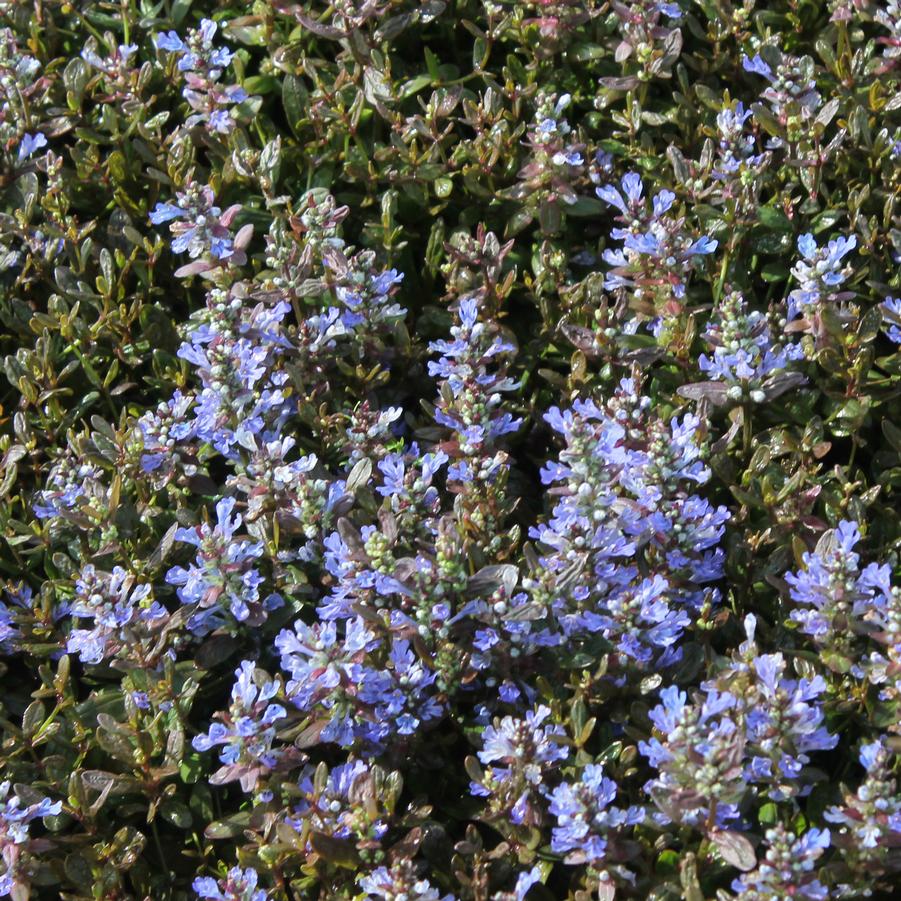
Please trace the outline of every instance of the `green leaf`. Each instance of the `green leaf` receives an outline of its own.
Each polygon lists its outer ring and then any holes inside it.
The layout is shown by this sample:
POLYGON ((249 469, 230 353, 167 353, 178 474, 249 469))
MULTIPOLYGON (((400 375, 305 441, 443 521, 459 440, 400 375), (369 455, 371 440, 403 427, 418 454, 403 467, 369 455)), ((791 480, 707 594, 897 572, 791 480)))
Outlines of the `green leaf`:
POLYGON ((609 56, 610 52, 602 45, 591 43, 576 43, 568 51, 568 58, 577 62, 585 62, 598 59, 602 59, 609 56))
POLYGON ((434 84, 436 80, 431 74, 423 74, 410 79, 403 84, 400 89, 399 94, 402 99, 406 99, 414 95, 424 88, 434 84))
POLYGON ((191 7, 193 0, 175 0, 172 6, 170 16, 172 22, 174 26, 178 26, 185 18, 191 7))
POLYGON ((193 820, 191 813, 187 806, 180 802, 175 800, 166 800, 161 803, 159 809, 160 815, 166 820, 182 830, 187 830, 191 827, 193 820))
POLYGON ((760 223, 768 229, 779 231, 790 232, 794 230, 792 223, 786 216, 783 211, 774 207, 764 206, 757 209, 757 215, 760 223))
POLYGON ((309 93, 301 80, 293 75, 289 75, 284 78, 282 89, 282 101, 290 129, 296 133, 300 122, 306 118, 309 99, 309 93))
POLYGON ((787 280, 790 274, 788 268, 782 263, 769 263, 762 267, 761 273, 761 277, 765 282, 772 283, 782 282, 787 280))
POLYGON ((758 821, 763 826, 774 826, 778 821, 779 814, 777 805, 771 801, 761 806, 758 815, 758 821))
POLYGON ((586 217, 599 217, 603 215, 605 211, 605 206, 601 200, 591 197, 579 197, 574 204, 566 204, 563 208, 567 216, 579 218, 586 217))
POLYGON ((250 812, 244 811, 229 817, 208 824, 204 831, 204 836, 212 840, 220 840, 234 838, 243 834, 244 830, 250 823, 250 812))
POLYGON ((757 862, 755 851, 753 846, 747 837, 737 832, 716 830, 710 836, 711 841, 716 847, 724 861, 742 871, 749 871, 755 867, 757 862))
POLYGON ((317 854, 330 863, 346 868, 353 869, 359 865, 359 856, 353 844, 349 841, 331 836, 324 833, 314 831, 310 833, 309 840, 312 847, 317 854))

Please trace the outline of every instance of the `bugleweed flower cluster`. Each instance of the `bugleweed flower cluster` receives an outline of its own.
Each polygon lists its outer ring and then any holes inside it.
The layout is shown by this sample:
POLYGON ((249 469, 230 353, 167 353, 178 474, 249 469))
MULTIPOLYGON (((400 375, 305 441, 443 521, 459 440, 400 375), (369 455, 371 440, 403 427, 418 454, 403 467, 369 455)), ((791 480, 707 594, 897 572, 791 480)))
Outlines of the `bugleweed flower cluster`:
POLYGON ((75 901, 752 901, 895 897, 901 871, 901 4, 879 0, 281 0, 240 5, 226 0, 4 0, 0 15, 0 898, 75 901))

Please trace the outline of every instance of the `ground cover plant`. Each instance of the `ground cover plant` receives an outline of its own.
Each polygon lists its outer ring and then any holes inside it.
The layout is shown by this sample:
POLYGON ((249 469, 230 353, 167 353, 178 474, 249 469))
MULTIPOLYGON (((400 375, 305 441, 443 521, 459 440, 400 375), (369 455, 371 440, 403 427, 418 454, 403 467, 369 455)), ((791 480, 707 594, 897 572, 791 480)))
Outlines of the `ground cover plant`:
POLYGON ((901 5, 895 0, 522 0, 280 0, 239 5, 228 0, 0 1, 0 360, 0 897, 41 899, 486 901, 890 898, 901 876, 901 523, 901 5))

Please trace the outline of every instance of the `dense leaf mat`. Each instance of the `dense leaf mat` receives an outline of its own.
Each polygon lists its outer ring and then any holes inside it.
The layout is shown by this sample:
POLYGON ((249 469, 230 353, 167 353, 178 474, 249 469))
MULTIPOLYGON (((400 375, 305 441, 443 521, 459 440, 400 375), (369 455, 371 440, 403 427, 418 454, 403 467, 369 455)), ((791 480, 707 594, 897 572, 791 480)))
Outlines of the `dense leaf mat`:
POLYGON ((279 0, 241 5, 225 0, 4 0, 0 5, 0 382, 0 897, 96 901, 316 901, 590 901, 889 897, 901 876, 901 595, 897 488, 901 475, 901 43, 899 0, 425 0, 279 0))

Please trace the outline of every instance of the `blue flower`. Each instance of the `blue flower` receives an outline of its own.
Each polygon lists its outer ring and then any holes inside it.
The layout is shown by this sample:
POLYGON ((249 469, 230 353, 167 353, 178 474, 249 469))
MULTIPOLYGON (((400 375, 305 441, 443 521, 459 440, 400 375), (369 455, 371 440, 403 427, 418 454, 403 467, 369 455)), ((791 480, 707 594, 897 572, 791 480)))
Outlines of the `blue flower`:
POLYGON ((169 229, 174 238, 171 248, 174 253, 188 252, 190 257, 194 259, 208 254, 218 260, 229 260, 238 265, 246 260, 246 255, 235 248, 233 237, 228 227, 241 206, 235 204, 224 212, 214 203, 215 197, 211 186, 189 182, 183 191, 176 192, 177 203, 158 203, 149 217, 153 224, 171 223, 169 229))
POLYGON ((189 29, 184 40, 173 31, 156 35, 154 39, 157 49, 177 54, 176 70, 184 75, 187 85, 182 93, 194 111, 185 124, 188 129, 202 124, 207 130, 219 134, 228 134, 234 129, 235 121, 230 114, 230 108, 248 97, 246 92, 237 85, 223 86, 218 83, 224 71, 234 59, 234 53, 226 48, 214 47, 213 43, 218 27, 217 23, 209 19, 203 19, 197 29, 189 29))
POLYGON ((603 259, 614 268, 606 276, 605 286, 608 290, 633 288, 644 301, 655 285, 661 301, 685 295, 684 279, 696 265, 695 258, 713 253, 719 243, 709 236, 693 237, 686 233, 684 217, 670 215, 675 199, 673 192, 664 189, 652 198, 650 209, 643 197, 644 186, 638 173, 629 172, 621 180, 622 193, 612 185, 602 185, 595 190, 598 196, 621 213, 616 219, 626 227, 614 227, 610 232, 611 239, 623 242, 623 249, 608 247, 603 254, 603 259))
POLYGON ((155 35, 154 40, 155 46, 159 49, 169 52, 181 52, 185 47, 184 43, 175 31, 170 31, 155 35))
POLYGON ((136 583, 136 578, 117 565, 109 575, 99 573, 91 563, 82 569, 76 584, 76 597, 69 610, 73 618, 93 620, 92 629, 76 628, 69 633, 66 642, 67 652, 78 656, 84 663, 97 664, 123 651, 135 659, 141 659, 144 666, 152 662, 144 655, 144 648, 156 644, 156 637, 169 618, 168 612, 159 603, 150 601, 151 587, 148 583, 136 583))
POLYGON ((621 179, 621 185, 625 199, 613 185, 604 185, 596 189, 597 196, 609 205, 614 206, 627 216, 634 213, 641 201, 643 193, 643 184, 640 176, 634 172, 629 172, 621 179))
POLYGON ((862 746, 859 754, 861 764, 867 772, 874 771, 879 764, 884 762, 885 750, 884 746, 881 741, 876 741, 862 746))
POLYGON ((883 738, 861 746, 859 757, 866 774, 856 792, 845 791, 844 804, 831 806, 824 814, 826 821, 840 826, 836 842, 852 849, 863 865, 879 866, 888 848, 896 848, 901 840, 901 798, 898 794, 897 780, 892 773, 892 753, 883 738))
POLYGON ((366 894, 367 901, 429 901, 456 901, 452 895, 441 896, 438 889, 432 886, 428 879, 420 876, 412 862, 404 858, 399 858, 389 867, 381 866, 367 874, 360 875, 357 879, 357 884, 366 894))
POLYGON ((666 2, 657 2, 654 7, 660 14, 665 15, 671 18, 679 18, 684 14, 678 4, 666 2))
POLYGON ((702 485, 711 475, 701 460, 698 439, 699 419, 691 416, 667 424, 648 414, 650 399, 639 396, 631 380, 624 380, 614 398, 602 408, 590 400, 574 402, 572 410, 551 409, 545 418, 566 442, 559 458, 540 471, 543 484, 551 486, 556 501, 550 518, 530 531, 543 553, 529 586, 533 601, 542 604, 566 641, 575 644, 588 635, 598 634, 613 644, 619 663, 642 669, 678 660, 678 642, 691 620, 689 612, 705 598, 713 604, 718 594, 698 587, 721 576, 723 554, 717 547, 728 513, 679 486, 686 481, 702 485), (651 570, 644 579, 632 561, 640 551, 651 570))
POLYGON ((514 348, 500 337, 492 323, 479 321, 478 301, 472 296, 460 300, 458 312, 460 324, 451 328, 452 341, 443 340, 430 342, 429 349, 442 355, 439 359, 428 363, 429 375, 442 379, 450 392, 440 391, 434 417, 439 423, 455 431, 460 457, 476 459, 487 455, 497 439, 518 429, 522 421, 501 410, 502 394, 516 389, 518 385, 506 376, 504 362, 498 358, 514 352, 514 348))
POLYGON ((298 785, 300 800, 287 819, 288 824, 298 832, 306 834, 308 843, 310 833, 315 832, 346 841, 353 841, 375 848, 388 831, 390 815, 383 798, 375 789, 373 767, 364 761, 351 759, 330 769, 323 763, 316 767, 307 765, 301 774, 298 785))
POLYGON ((756 311, 748 312, 744 299, 739 292, 730 292, 721 301, 703 337, 714 350, 712 359, 702 353, 698 359, 699 368, 708 374, 711 379, 731 383, 729 398, 736 401, 748 398, 757 402, 765 401, 766 395, 762 389, 766 378, 787 369, 792 362, 803 358, 803 350, 799 343, 775 344, 770 326, 765 315, 756 311))
POLYGON ((718 241, 707 236, 703 236, 691 244, 685 252, 688 254, 698 254, 705 255, 714 252, 718 245, 718 241))
POLYGON ((755 137, 745 132, 745 124, 752 115, 751 110, 746 110, 742 102, 738 101, 734 108, 726 107, 717 116, 717 126, 719 134, 718 160, 713 173, 714 177, 724 181, 740 170, 755 169, 761 166, 765 159, 765 154, 755 154, 755 137))
POLYGON ((843 258, 857 246, 856 236, 852 235, 847 238, 841 237, 829 241, 825 247, 819 247, 811 234, 807 233, 799 237, 798 246, 803 258, 795 264, 791 272, 800 285, 788 295, 788 308, 789 318, 794 318, 803 307, 814 305, 827 301, 835 301, 845 299, 854 294, 840 294, 832 290, 844 282, 853 271, 849 264, 842 264, 843 258))
POLYGON ((324 257, 324 263, 334 278, 334 293, 344 308, 341 313, 341 320, 349 333, 364 334, 387 326, 405 314, 406 310, 391 301, 396 287, 403 281, 404 275, 394 270, 378 271, 373 251, 362 251, 348 258, 340 250, 335 249, 324 257))
POLYGON ((890 296, 885 299, 881 306, 884 314, 884 319, 888 324, 885 329, 886 333, 891 340, 897 344, 901 344, 901 298, 896 299, 890 296))
POLYGON ((4 849, 3 857, 6 862, 15 858, 16 854, 9 854, 13 846, 22 846, 29 841, 29 823, 36 819, 60 814, 62 810, 62 801, 53 802, 48 798, 44 798, 37 802, 24 805, 18 794, 9 795, 13 784, 9 781, 3 781, 0 785, 0 848, 4 849))
POLYGON ((236 670, 229 711, 216 715, 223 721, 210 724, 209 730, 194 737, 192 745, 196 751, 207 751, 222 745, 219 758, 224 765, 210 780, 215 784, 239 780, 244 791, 253 791, 265 775, 281 766, 287 767, 297 762, 298 756, 293 747, 281 748, 275 745, 276 724, 287 716, 287 712, 281 704, 271 702, 282 689, 281 681, 270 679, 257 669, 252 661, 244 660, 236 670))
POLYGON ((674 685, 661 690, 661 703, 649 713, 657 733, 638 747, 659 774, 644 786, 666 820, 697 825, 711 820, 723 828, 739 816, 740 804, 752 783, 757 783, 773 800, 782 801, 804 790, 798 779, 810 760, 809 752, 834 749, 839 739, 825 728, 821 698, 827 689, 823 678, 798 679, 786 678, 786 663, 782 654, 759 655, 754 639, 756 619, 749 615, 745 623, 748 640, 741 645, 730 664, 702 686, 691 700, 674 685))
POLYGON ((551 162, 557 166, 580 166, 584 164, 584 159, 579 151, 562 151, 553 155, 551 162))
POLYGON ((497 726, 487 726, 482 735, 483 749, 477 753, 483 764, 498 761, 511 762, 523 758, 530 764, 550 764, 566 758, 569 754, 565 747, 550 740, 550 736, 563 736, 562 728, 553 725, 542 729, 542 724, 552 712, 544 706, 540 706, 534 711, 529 711, 523 721, 506 716, 497 726))
POLYGON ((12 613, 5 603, 0 600, 0 652, 7 655, 17 652, 22 635, 20 630, 13 619, 12 613))
POLYGON ((187 216, 187 211, 181 207, 170 203, 157 203, 155 209, 151 212, 149 216, 151 223, 158 225, 176 219, 187 216))
POLYGON ((232 537, 242 521, 241 515, 231 516, 236 503, 233 497, 221 499, 216 505, 217 521, 215 526, 204 524, 191 529, 181 528, 175 532, 175 540, 192 544, 198 548, 197 556, 188 569, 178 566, 171 568, 166 577, 167 583, 179 586, 178 595, 182 602, 196 607, 188 626, 197 634, 207 634, 219 621, 218 612, 225 609, 239 622, 257 625, 265 621, 267 612, 283 605, 280 595, 272 594, 261 600, 259 588, 264 581, 253 562, 263 554, 263 543, 237 540, 232 537))
POLYGON ((20 162, 29 157, 37 150, 47 146, 47 138, 43 133, 39 132, 33 134, 25 134, 20 142, 17 157, 20 162))
POLYGON ((198 877, 192 882, 192 887, 198 898, 210 901, 267 901, 270 896, 268 891, 257 887, 259 878, 257 872, 250 867, 244 870, 236 866, 228 871, 227 877, 217 880, 211 877, 198 877))
POLYGON ((649 715, 651 720, 660 732, 666 735, 674 731, 686 708, 687 696, 685 692, 681 691, 675 686, 671 686, 662 690, 660 694, 661 705, 653 709, 649 715))
POLYGON ((752 59, 743 54, 742 57, 742 64, 745 71, 761 75, 769 80, 773 81, 773 72, 769 65, 757 53, 752 59))
POLYGON ((579 780, 573 783, 563 782, 549 793, 549 811, 557 818, 557 825, 552 831, 551 850, 555 853, 566 855, 565 862, 569 864, 587 863, 597 867, 607 856, 608 837, 619 829, 642 822, 645 818, 644 810, 638 806, 625 810, 611 805, 617 794, 616 783, 605 776, 601 765, 589 764, 582 770, 579 780))
POLYGON ((542 874, 541 867, 537 864, 528 871, 520 872, 518 876, 512 893, 514 901, 524 901, 528 893, 532 886, 542 881, 542 874))
POLYGON ((785 579, 790 587, 790 597, 799 606, 791 612, 791 619, 799 625, 802 632, 812 637, 819 645, 828 647, 844 643, 848 636, 847 624, 868 612, 873 594, 872 577, 878 570, 868 569, 865 576, 859 573, 859 556, 854 549, 860 538, 858 524, 852 521, 841 521, 833 532, 826 535, 814 552, 805 552, 803 556, 804 569, 796 573, 787 573, 785 579))
POLYGON ((416 732, 420 725, 442 718, 445 707, 436 699, 435 674, 412 652, 409 641, 393 637, 389 642, 377 637, 361 616, 344 620, 342 638, 334 621, 308 626, 301 621, 296 622, 293 631, 284 630, 276 637, 275 645, 281 656, 281 666, 290 676, 286 689, 287 696, 298 709, 307 714, 316 713, 324 722, 320 736, 321 741, 335 743, 343 747, 380 748, 416 732))
POLYGON ((102 480, 103 471, 94 464, 76 460, 72 454, 68 453, 53 466, 46 482, 46 488, 36 493, 32 507, 36 516, 40 519, 49 520, 66 520, 70 515, 74 516, 79 508, 95 509, 105 505, 108 489, 102 480))
POLYGON ((732 883, 732 888, 736 893, 736 901, 759 901, 759 899, 782 898, 802 899, 806 901, 826 901, 831 896, 829 891, 814 875, 815 862, 831 844, 830 831, 811 828, 797 839, 781 825, 767 831, 764 838, 765 858, 750 872, 743 874, 732 883))
POLYGON ((487 768, 481 781, 470 783, 470 793, 490 798, 489 806, 494 815, 508 817, 516 824, 537 824, 540 820, 540 809, 538 802, 546 774, 569 756, 568 747, 553 739, 562 739, 566 733, 556 724, 543 725, 552 712, 547 708, 539 705, 535 710, 527 712, 525 718, 504 717, 485 727, 482 736, 482 748, 477 755, 482 764, 494 764, 487 768))

